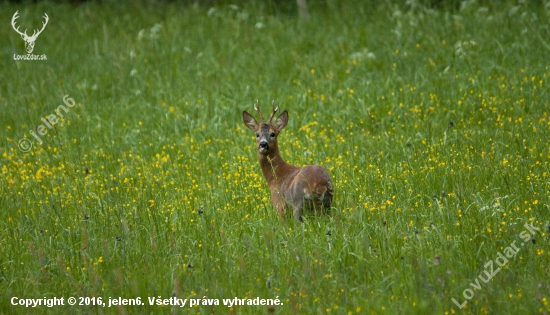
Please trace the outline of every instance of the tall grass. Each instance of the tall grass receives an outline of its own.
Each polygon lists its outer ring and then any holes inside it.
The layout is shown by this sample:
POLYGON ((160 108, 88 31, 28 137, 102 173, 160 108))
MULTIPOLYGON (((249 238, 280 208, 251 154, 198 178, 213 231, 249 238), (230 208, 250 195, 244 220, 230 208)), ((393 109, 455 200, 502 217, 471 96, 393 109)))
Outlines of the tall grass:
POLYGON ((8 314, 49 313, 179 313, 180 307, 149 305, 148 298, 219 299, 220 305, 184 306, 188 313, 289 314, 320 313, 353 314, 547 313, 550 288, 548 280, 549 186, 548 6, 544 3, 501 4, 462 2, 460 8, 431 8, 415 1, 399 4, 388 2, 311 4, 310 20, 265 4, 207 6, 151 3, 6 4, 0 8, 1 26, 0 145, 0 312, 8 314), (257 98, 265 109, 273 99, 290 112, 290 123, 278 138, 283 158, 295 165, 320 164, 328 169, 336 186, 331 218, 306 217, 303 224, 279 217, 270 204, 269 190, 258 166, 253 135, 243 126, 241 112, 250 109, 257 98), (141 298, 143 306, 68 306, 28 308, 10 305, 12 297, 33 299, 59 297, 141 298), (47 61, 13 61, 13 54, 24 54, 24 43, 7 23, 18 9, 21 29, 37 27, 45 11, 51 20, 36 42, 34 54, 47 54, 47 61), (488 266, 513 243, 520 249, 490 280, 475 291, 472 285, 488 266), (38 142, 32 133, 61 104, 66 94, 77 102, 38 142), (282 306, 223 306, 222 299, 280 299, 282 306), (17 148, 20 138, 27 138, 34 146, 26 153, 17 148), (527 224, 538 229, 524 238, 527 224), (467 303, 461 310, 452 300, 467 303))

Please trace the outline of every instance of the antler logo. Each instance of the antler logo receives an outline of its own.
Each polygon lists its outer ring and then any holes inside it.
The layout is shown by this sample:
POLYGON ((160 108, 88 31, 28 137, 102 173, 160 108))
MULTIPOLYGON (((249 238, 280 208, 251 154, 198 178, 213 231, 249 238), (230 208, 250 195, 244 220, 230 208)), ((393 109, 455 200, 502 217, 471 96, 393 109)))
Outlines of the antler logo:
POLYGON ((32 36, 28 36, 26 32, 28 31, 23 32, 19 31, 19 27, 16 27, 16 20, 19 16, 18 15, 18 11, 16 11, 16 12, 13 16, 11 23, 14 30, 21 35, 21 36, 25 42, 25 47, 29 55, 30 54, 31 54, 34 48, 35 42, 38 36, 44 29, 48 22, 49 18, 47 14, 45 12, 44 16, 45 22, 43 22, 43 25, 41 30, 34 30, 32 36))

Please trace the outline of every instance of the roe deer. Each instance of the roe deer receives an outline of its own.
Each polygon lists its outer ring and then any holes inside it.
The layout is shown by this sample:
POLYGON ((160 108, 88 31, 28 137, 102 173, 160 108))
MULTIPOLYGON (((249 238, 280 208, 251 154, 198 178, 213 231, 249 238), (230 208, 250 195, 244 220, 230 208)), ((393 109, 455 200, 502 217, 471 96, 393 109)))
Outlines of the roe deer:
POLYGON ((283 217, 286 210, 290 208, 295 219, 301 221, 303 209, 319 214, 330 209, 333 197, 333 185, 329 174, 322 166, 314 165, 299 167, 288 164, 281 158, 277 142, 277 137, 280 132, 288 123, 288 114, 286 110, 272 123, 273 118, 279 107, 275 108, 275 102, 273 102, 273 108, 269 119, 266 123, 259 109, 257 100, 253 107, 258 113, 262 122, 258 123, 248 112, 243 111, 243 123, 256 134, 256 141, 260 166, 270 188, 272 204, 283 217))

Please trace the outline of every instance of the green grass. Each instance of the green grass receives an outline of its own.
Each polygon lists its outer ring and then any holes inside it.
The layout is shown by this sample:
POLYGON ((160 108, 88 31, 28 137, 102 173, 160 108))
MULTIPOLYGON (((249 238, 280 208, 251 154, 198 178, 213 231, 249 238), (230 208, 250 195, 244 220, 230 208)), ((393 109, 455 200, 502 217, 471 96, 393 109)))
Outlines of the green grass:
MULTIPOLYGON (((550 313, 549 248, 549 99, 549 5, 463 1, 462 8, 429 9, 412 0, 412 5, 368 2, 311 4, 309 20, 267 4, 203 6, 149 3, 119 5, 108 2, 76 5, 41 3, 29 5, 2 5, 0 83, 0 313, 141 314, 181 313, 178 307, 149 305, 148 297, 199 299, 278 299, 284 304, 274 307, 275 314, 363 314, 550 313), (257 98, 265 112, 275 98, 290 114, 289 124, 279 137, 282 157, 292 165, 321 164, 329 170, 336 187, 331 218, 306 217, 303 224, 279 217, 270 203, 269 190, 258 165, 252 133, 242 124, 242 110, 250 111, 257 98), (11 298, 71 297, 140 298, 145 305, 117 307, 75 306, 26 308, 11 305, 11 298), (47 54, 47 61, 13 61, 13 54, 24 54, 24 42, 7 23, 18 9, 20 29, 39 27, 45 11, 51 20, 37 40, 33 54, 47 54), (491 280, 468 292, 490 262, 514 243, 520 249, 491 280), (39 142, 31 134, 62 102, 66 94, 77 102, 39 142), (29 138, 34 147, 26 154, 17 148, 20 138, 29 138), (527 222, 540 230, 523 235, 527 222), (453 299, 467 305, 460 311, 453 299)), ((268 306, 199 306, 183 308, 183 313, 252 314, 269 313, 268 306)))

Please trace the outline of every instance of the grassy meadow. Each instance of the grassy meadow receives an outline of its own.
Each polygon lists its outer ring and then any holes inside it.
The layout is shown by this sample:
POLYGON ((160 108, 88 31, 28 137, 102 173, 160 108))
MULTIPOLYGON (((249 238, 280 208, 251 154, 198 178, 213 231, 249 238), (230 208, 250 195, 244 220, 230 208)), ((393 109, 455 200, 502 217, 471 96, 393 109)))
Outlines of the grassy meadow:
POLYGON ((103 1, 76 5, 42 2, 25 4, 5 3, 0 7, 0 110, 0 314, 548 314, 550 310, 549 200, 550 178, 550 4, 546 1, 462 1, 459 7, 423 5, 423 1, 332 1, 310 3, 310 19, 300 19, 292 4, 279 8, 274 1, 208 5, 103 1), (289 125, 278 136, 282 157, 293 165, 322 164, 330 173, 336 188, 331 217, 306 216, 303 223, 277 215, 270 202, 270 193, 258 163, 254 135, 243 125, 242 110, 252 113, 256 99, 265 114, 275 99, 290 115, 289 125), (15 61, 13 55, 25 55, 25 43, 8 23, 17 10, 20 30, 41 28, 45 12, 50 20, 36 41, 33 54, 47 56, 47 60, 15 61), (21 307, 18 300, 64 298, 64 306, 21 307), (279 305, 224 305, 223 298, 249 301, 257 298, 281 301, 279 305), (108 306, 109 299, 140 299, 143 305, 108 306), (164 301, 172 297, 188 301, 183 308, 164 301), (87 305, 67 306, 69 296, 87 305))

